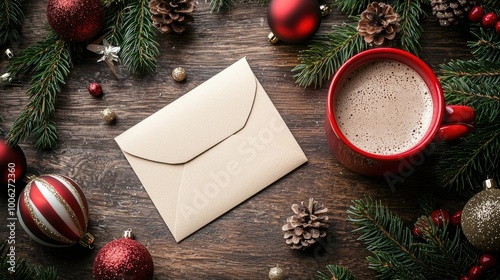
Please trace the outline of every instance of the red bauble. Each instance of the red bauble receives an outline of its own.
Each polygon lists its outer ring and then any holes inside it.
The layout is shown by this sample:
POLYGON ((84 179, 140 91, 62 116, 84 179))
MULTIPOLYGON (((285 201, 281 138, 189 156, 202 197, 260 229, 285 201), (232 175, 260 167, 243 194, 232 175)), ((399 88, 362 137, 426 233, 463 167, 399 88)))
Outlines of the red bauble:
POLYGON ((490 269, 496 267, 497 263, 497 262, 494 256, 490 254, 485 254, 480 257, 479 262, 480 266, 484 269, 490 269))
POLYGON ((459 227, 461 226, 461 222, 462 210, 458 210, 460 211, 455 212, 452 217, 451 220, 452 220, 452 224, 455 226, 459 227))
POLYGON ((468 275, 470 279, 471 280, 478 280, 482 278, 483 274, 483 269, 479 266, 474 266, 470 268, 468 275))
POLYGON ((17 210, 18 219, 22 227, 34 241, 45 246, 56 247, 64 247, 79 243, 84 246, 90 246, 93 241, 93 236, 87 232, 88 216, 88 205, 85 197, 79 186, 71 179, 67 177, 59 175, 42 175, 30 180, 24 190, 19 199, 17 210))
POLYGON ((95 280, 108 280, 117 279, 140 280, 148 280, 153 279, 154 270, 154 266, 152 257, 148 250, 140 243, 128 237, 124 237, 110 242, 103 247, 98 253, 94 261, 93 270, 93 276, 95 280))
POLYGON ((491 28, 495 27, 496 22, 498 21, 498 17, 495 13, 491 12, 483 16, 482 21, 483 26, 487 28, 491 28))
POLYGON ((422 231, 416 226, 414 226, 412 232, 412 233, 415 239, 416 238, 421 238, 422 236, 422 231))
POLYGON ((304 42, 315 34, 320 25, 322 16, 319 4, 316 0, 272 0, 269 5, 267 17, 269 26, 274 35, 281 40, 290 43, 297 43, 304 42))
POLYGON ((19 146, 12 148, 8 146, 5 140, 0 139, 0 193, 4 195, 4 194, 8 194, 9 198, 13 193, 15 195, 17 189, 18 193, 21 189, 20 187, 25 175, 27 167, 25 154, 19 146))
POLYGON ((93 82, 88 85, 88 91, 92 96, 97 97, 101 96, 102 92, 102 88, 100 84, 96 82, 93 82))
POLYGON ((69 42, 83 42, 91 39, 100 31, 104 23, 104 19, 105 13, 103 3, 99 0, 49 0, 47 6, 47 19, 50 26, 60 37, 69 42))
POLYGON ((465 276, 461 276, 460 279, 461 280, 470 280, 470 278, 469 277, 464 275, 465 276))
POLYGON ((468 15, 469 20, 473 22, 481 22, 483 17, 486 14, 481 6, 474 6, 470 11, 468 15))
POLYGON ((440 209, 432 212, 430 216, 434 224, 438 227, 443 227, 444 225, 449 223, 450 217, 449 213, 445 210, 440 209))
POLYGON ((495 25, 495 29, 496 33, 500 34, 500 21, 497 21, 495 25))

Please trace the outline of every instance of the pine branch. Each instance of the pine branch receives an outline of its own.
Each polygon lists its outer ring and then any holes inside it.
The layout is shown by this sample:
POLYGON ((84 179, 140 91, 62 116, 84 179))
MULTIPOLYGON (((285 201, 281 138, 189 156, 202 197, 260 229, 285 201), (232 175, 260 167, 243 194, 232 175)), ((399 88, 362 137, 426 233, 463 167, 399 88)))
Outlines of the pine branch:
POLYGON ((469 268, 476 264, 479 257, 478 253, 475 249, 463 236, 461 229, 459 227, 451 228, 447 223, 441 228, 436 227, 429 216, 422 216, 419 220, 416 225, 422 233, 422 237, 425 242, 417 243, 421 251, 426 257, 426 260, 433 265, 433 267, 439 274, 437 278, 444 279, 454 279, 467 274, 469 268))
POLYGON ((156 71, 157 63, 157 58, 159 55, 158 43, 156 41, 156 30, 153 26, 152 21, 151 14, 149 9, 148 0, 136 0, 128 6, 123 19, 123 28, 127 31, 125 31, 120 53, 123 63, 131 73, 142 75, 156 71))
POLYGON ((472 53, 477 60, 495 62, 500 63, 500 34, 498 34, 492 30, 484 28, 478 24, 471 24, 471 34, 478 39, 476 41, 472 41, 468 42, 469 47, 471 47, 472 53))
POLYGON ((219 13, 219 12, 228 10, 235 5, 233 0, 211 0, 210 3, 210 12, 213 13, 219 13))
POLYGON ((359 0, 355 1, 349 0, 338 0, 334 2, 335 7, 336 7, 342 12, 349 15, 357 15, 359 14, 366 9, 369 4, 374 1, 368 0, 359 0))
POLYGON ((351 23, 338 26, 334 26, 331 33, 321 37, 306 49, 301 51, 299 54, 300 63, 291 72, 299 72, 293 76, 300 86, 310 86, 321 87, 324 80, 330 79, 340 66, 348 60, 349 58, 365 49, 367 46, 364 40, 358 33, 356 29, 357 23, 351 23))
POLYGON ((476 84, 500 84, 500 64, 492 61, 484 60, 470 60, 466 61, 460 60, 452 60, 446 64, 442 64, 440 67, 442 72, 439 78, 442 83, 446 83, 448 80, 458 78, 465 78, 476 84))
POLYGON ((330 274, 330 275, 325 274, 325 273, 318 271, 318 279, 321 280, 357 280, 357 279, 351 272, 348 268, 336 265, 327 265, 327 268, 330 274))
POLYGON ((31 86, 27 91, 30 101, 24 108, 22 113, 14 123, 7 137, 7 141, 11 146, 25 140, 32 134, 36 137, 35 147, 45 149, 53 147, 56 144, 57 136, 56 128, 53 119, 55 116, 55 106, 57 94, 61 92, 66 79, 69 74, 72 67, 72 58, 69 44, 53 35, 49 35, 45 40, 33 46, 21 51, 17 57, 9 62, 9 68, 14 73, 34 72, 34 74, 30 82, 31 86), (34 56, 29 57, 30 53, 34 56))
POLYGON ((393 4, 393 8, 400 16, 401 31, 398 35, 397 41, 397 45, 402 49, 412 53, 418 55, 421 48, 420 39, 423 33, 423 29, 420 25, 420 20, 427 15, 422 9, 421 0, 406 0, 404 1, 397 1, 393 4))
POLYGON ((25 0, 4 0, 0 2, 0 45, 4 44, 10 40, 16 41, 20 36, 20 32, 24 18, 24 13, 22 9, 22 5, 25 0))
POLYGON ((369 267, 378 272, 381 279, 392 279, 394 275, 398 275, 404 279, 430 279, 436 272, 433 267, 422 260, 422 255, 416 246, 412 246, 414 242, 412 232, 409 228, 404 225, 400 218, 393 214, 379 202, 375 202, 369 197, 365 197, 365 200, 354 200, 347 212, 349 216, 347 220, 359 227, 356 231, 362 231, 363 233, 358 239, 366 244, 369 251, 373 253, 372 257, 368 258, 369 263, 369 267))
POLYGON ((475 128, 474 132, 467 136, 465 140, 455 145, 449 147, 438 156, 438 160, 432 167, 432 171, 440 186, 451 189, 454 188, 457 192, 469 196, 481 190, 480 185, 483 180, 488 177, 498 180, 500 179, 500 154, 498 154, 500 147, 500 119, 497 119, 490 123, 478 123, 475 128))
POLYGON ((121 46, 122 44, 126 27, 123 23, 124 19, 124 14, 126 10, 127 6, 123 2, 119 2, 115 4, 117 5, 110 6, 107 10, 105 22, 105 28, 106 38, 109 43, 114 46, 121 46))
POLYGON ((16 258, 14 267, 10 264, 11 258, 8 256, 10 247, 5 240, 0 243, 0 279, 32 280, 55 280, 59 279, 57 274, 57 270, 53 267, 31 266, 23 259, 16 258), (11 272, 13 268, 16 272, 11 272))

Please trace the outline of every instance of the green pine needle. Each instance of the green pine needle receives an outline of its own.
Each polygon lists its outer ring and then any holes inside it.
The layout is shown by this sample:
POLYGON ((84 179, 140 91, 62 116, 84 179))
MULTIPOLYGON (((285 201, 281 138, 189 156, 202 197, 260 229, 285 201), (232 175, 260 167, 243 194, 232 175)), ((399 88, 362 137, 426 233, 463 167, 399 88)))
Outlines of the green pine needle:
POLYGON ((401 31, 398 35, 397 40, 397 45, 402 49, 412 53, 418 55, 421 48, 420 39, 423 33, 423 29, 420 25, 420 20, 427 15, 422 9, 421 0, 407 0, 405 1, 397 1, 393 4, 393 8, 400 16, 401 31))
POLYGON ((414 241, 412 231, 407 227, 403 223, 399 217, 395 215, 379 202, 374 202, 371 197, 365 197, 365 200, 354 200, 347 212, 349 216, 348 220, 358 227, 357 231, 361 231, 362 235, 357 239, 367 244, 367 249, 374 255, 368 258, 369 263, 369 267, 378 272, 378 277, 382 279, 392 279, 396 275, 402 277, 398 279, 428 279, 436 273, 432 265, 425 263, 420 252, 417 247, 413 246, 414 241))
POLYGON ((336 265, 328 265, 326 266, 330 274, 331 275, 328 275, 322 272, 318 271, 318 279, 321 280, 334 280, 332 279, 339 280, 357 280, 357 279, 351 272, 348 268, 336 265))
POLYGON ((356 29, 357 23, 349 23, 338 26, 334 26, 331 33, 321 37, 306 49, 300 52, 298 57, 300 62, 291 72, 297 72, 294 77, 300 86, 308 86, 321 87, 323 82, 331 78, 341 65, 354 55, 364 50, 367 46, 363 38, 358 33, 356 29))
POLYGON ((22 9, 22 5, 25 0, 6 0, 0 2, 0 45, 4 45, 6 43, 10 40, 16 41, 19 37, 21 28, 24 20, 24 13, 22 9))
POLYGON ((31 266, 23 259, 16 258, 15 262, 15 266, 12 268, 10 261, 10 257, 8 256, 10 248, 13 244, 8 244, 5 240, 0 243, 0 279, 32 280, 55 280, 59 279, 58 275, 57 270, 53 267, 31 266), (13 274, 12 269, 16 270, 13 274))
POLYGON ((475 41, 471 41, 467 44, 472 48, 472 53, 477 60, 486 60, 500 63, 500 35, 490 29, 486 29, 478 24, 471 24, 471 34, 478 39, 475 41))
POLYGON ((137 0, 128 6, 123 19, 123 27, 125 30, 121 46, 120 56, 124 64, 131 73, 142 75, 155 72, 157 65, 157 58, 159 54, 158 44, 156 40, 156 30, 152 23, 151 13, 148 5, 149 1, 147 0, 137 0))
POLYGON ((57 94, 61 92, 66 79, 69 74, 72 67, 72 58, 69 44, 64 41, 53 34, 49 34, 46 39, 33 46, 23 50, 15 57, 9 61, 8 69, 12 69, 12 73, 18 73, 33 72, 34 74, 30 82, 30 88, 26 91, 30 101, 24 108, 22 113, 14 123, 7 136, 7 142, 12 146, 27 139, 32 134, 36 137, 35 147, 43 149, 51 148, 56 145, 57 135, 54 121, 55 113, 55 107, 57 94))
POLYGON ((107 11, 106 15, 105 24, 106 40, 113 46, 121 46, 122 44, 126 27, 123 23, 124 18, 124 14, 127 7, 124 3, 120 2, 115 5, 111 6, 107 11))
POLYGON ((349 0, 338 0, 334 2, 335 7, 336 7, 341 11, 349 15, 355 15, 359 14, 366 9, 369 4, 374 1, 368 0, 359 0, 355 1, 349 0))
POLYGON ((232 0, 211 0, 210 3, 210 12, 213 13, 218 13, 220 12, 229 10, 230 8, 234 6, 234 1, 232 0))

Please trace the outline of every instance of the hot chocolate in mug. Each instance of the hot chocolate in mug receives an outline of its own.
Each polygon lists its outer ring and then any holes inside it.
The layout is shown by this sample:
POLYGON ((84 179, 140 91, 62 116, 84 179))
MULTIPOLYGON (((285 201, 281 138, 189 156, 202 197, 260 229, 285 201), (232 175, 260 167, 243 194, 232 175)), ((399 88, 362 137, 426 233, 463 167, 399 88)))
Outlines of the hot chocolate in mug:
POLYGON ((420 59, 405 51, 392 48, 377 48, 364 51, 354 56, 341 66, 334 76, 329 89, 327 101, 326 135, 330 148, 340 163, 353 171, 361 174, 382 176, 388 172, 395 173, 401 172, 401 168, 421 157, 431 142, 454 140, 464 136, 470 132, 475 119, 474 111, 471 107, 455 105, 446 106, 441 85, 432 70, 420 59))

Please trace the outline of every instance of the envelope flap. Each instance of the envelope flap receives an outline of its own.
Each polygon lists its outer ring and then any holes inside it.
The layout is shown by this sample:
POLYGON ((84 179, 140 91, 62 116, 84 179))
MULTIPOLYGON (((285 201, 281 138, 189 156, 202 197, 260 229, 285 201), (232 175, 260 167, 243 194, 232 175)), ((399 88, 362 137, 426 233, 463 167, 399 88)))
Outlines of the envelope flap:
POLYGON ((122 150, 135 156, 158 162, 173 164, 185 163, 217 144, 244 127, 252 108, 257 88, 257 81, 245 57, 211 78, 202 84, 117 137, 117 141, 122 150))

